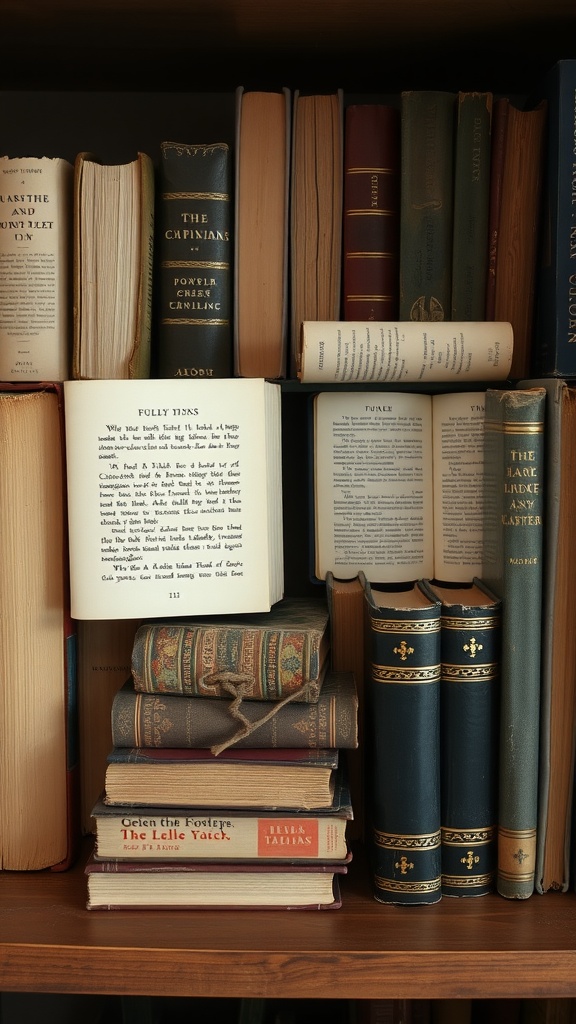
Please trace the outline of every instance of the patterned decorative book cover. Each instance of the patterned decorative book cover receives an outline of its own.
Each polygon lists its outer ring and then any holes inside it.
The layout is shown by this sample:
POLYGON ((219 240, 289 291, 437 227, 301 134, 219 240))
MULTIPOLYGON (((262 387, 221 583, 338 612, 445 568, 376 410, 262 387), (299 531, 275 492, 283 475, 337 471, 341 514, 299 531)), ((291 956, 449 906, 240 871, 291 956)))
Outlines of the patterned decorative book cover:
POLYGON ((355 749, 358 743, 358 698, 353 673, 329 671, 324 680, 318 701, 314 703, 263 700, 242 702, 201 696, 190 698, 177 694, 151 694, 135 692, 131 678, 115 696, 112 707, 112 743, 120 747, 206 747, 217 753, 233 745, 248 747, 313 747, 355 749))
POLYGON ((406 905, 437 903, 441 898, 440 728, 441 630, 439 601, 431 599, 419 582, 404 590, 377 590, 360 574, 364 583, 367 618, 367 698, 371 789, 369 800, 372 836, 371 847, 374 898, 380 903, 406 905))
POLYGON ((324 600, 285 599, 277 603, 268 613, 203 617, 142 624, 136 632, 132 655, 132 673, 135 690, 139 692, 179 694, 189 696, 228 697, 256 700, 279 700, 289 697, 296 701, 314 702, 318 700, 329 654, 329 621, 327 604, 324 600))

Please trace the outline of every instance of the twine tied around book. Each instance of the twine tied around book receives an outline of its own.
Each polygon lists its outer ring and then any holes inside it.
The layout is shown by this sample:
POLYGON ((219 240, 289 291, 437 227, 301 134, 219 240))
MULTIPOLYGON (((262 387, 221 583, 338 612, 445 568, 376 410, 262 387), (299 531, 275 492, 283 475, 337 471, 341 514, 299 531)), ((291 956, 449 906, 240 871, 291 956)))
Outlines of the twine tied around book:
POLYGON ((305 683, 297 690, 275 703, 267 713, 255 721, 248 720, 240 709, 244 697, 249 691, 249 678, 233 673, 218 673, 217 677, 222 686, 233 698, 229 706, 230 715, 240 724, 238 730, 228 739, 210 747, 212 754, 217 755, 235 743, 249 735, 276 715, 283 706, 299 697, 306 695, 310 688, 309 683, 305 683))

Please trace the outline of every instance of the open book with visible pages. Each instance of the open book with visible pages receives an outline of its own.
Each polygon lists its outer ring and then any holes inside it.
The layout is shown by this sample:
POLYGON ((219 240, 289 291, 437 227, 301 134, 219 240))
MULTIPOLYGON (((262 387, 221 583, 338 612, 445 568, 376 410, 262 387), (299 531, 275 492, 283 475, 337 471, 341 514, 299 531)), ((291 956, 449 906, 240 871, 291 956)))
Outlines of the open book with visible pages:
POLYGON ((104 619, 268 611, 283 595, 280 386, 259 378, 205 380, 161 379, 68 381, 65 390, 72 616, 78 619, 104 619))
POLYGON ((324 579, 329 571, 341 579, 353 578, 361 570, 372 583, 399 583, 427 577, 450 582, 468 582, 481 573, 483 524, 482 519, 484 392, 464 392, 441 394, 333 391, 319 394, 313 398, 314 454, 315 578, 324 579))

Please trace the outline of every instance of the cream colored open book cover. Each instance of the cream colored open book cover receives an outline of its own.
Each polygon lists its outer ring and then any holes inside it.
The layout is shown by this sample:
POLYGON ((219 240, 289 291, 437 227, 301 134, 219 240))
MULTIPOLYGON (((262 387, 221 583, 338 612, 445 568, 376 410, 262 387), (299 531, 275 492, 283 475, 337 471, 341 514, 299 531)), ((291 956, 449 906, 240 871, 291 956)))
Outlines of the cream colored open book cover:
POLYGON ((65 402, 72 618, 103 619, 267 611, 283 594, 280 386, 259 379, 227 379, 192 381, 165 379, 66 381, 65 402))
POLYGON ((482 562, 484 392, 466 392, 435 395, 404 393, 334 391, 322 393, 314 398, 314 466, 315 576, 323 580, 329 570, 338 578, 353 578, 361 569, 372 583, 395 583, 431 576, 447 582, 465 582, 480 574, 482 562))

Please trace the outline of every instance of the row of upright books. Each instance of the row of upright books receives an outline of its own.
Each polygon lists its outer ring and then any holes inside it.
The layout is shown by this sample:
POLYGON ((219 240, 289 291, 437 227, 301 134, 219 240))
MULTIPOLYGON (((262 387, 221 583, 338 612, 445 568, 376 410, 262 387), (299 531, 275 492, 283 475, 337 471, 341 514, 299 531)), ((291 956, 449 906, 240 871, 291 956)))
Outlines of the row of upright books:
POLYGON ((143 623, 135 633, 131 677, 112 700, 112 748, 105 775, 105 789, 93 812, 96 825, 95 849, 87 865, 88 908, 136 907, 337 908, 342 903, 338 882, 351 857, 346 828, 353 815, 344 756, 358 745, 358 703, 354 675, 331 670, 329 617, 325 601, 283 600, 266 614, 143 623))
POLYGON ((311 95, 286 89, 270 93, 237 89, 235 139, 163 141, 157 153, 140 153, 125 164, 105 164, 89 152, 77 153, 74 167, 65 159, 2 157, 0 161, 0 251, 2 258, 0 318, 0 378, 7 380, 137 377, 306 377, 302 365, 302 324, 318 322, 385 323, 510 322, 516 340, 511 375, 571 375, 569 237, 565 224, 571 225, 569 124, 576 62, 560 61, 522 109, 510 99, 483 92, 406 91, 384 103, 345 103, 341 92, 311 95), (537 330, 533 332, 535 295, 537 330))

